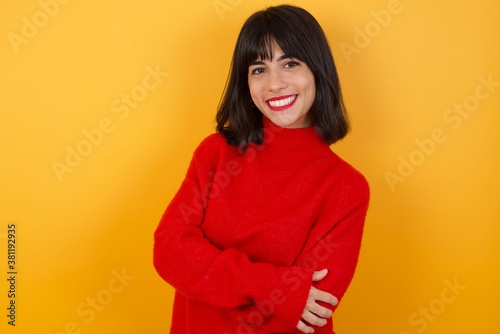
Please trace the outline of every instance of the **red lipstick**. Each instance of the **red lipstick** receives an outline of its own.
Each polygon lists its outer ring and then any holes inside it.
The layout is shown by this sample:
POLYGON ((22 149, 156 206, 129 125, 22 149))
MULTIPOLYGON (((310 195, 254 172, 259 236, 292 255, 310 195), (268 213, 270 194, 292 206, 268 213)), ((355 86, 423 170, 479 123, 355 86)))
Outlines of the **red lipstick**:
POLYGON ((286 95, 284 96, 274 97, 270 99, 267 100, 266 103, 271 110, 276 111, 281 111, 289 108, 293 106, 295 103, 297 99, 297 95, 286 95))

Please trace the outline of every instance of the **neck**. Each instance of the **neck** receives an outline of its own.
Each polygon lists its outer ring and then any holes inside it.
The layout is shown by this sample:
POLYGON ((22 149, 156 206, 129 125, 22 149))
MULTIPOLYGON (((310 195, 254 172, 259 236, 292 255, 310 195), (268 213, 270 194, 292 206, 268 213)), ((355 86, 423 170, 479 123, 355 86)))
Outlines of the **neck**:
POLYGON ((284 160, 289 161, 290 159, 295 160, 311 159, 317 157, 332 153, 327 143, 325 143, 317 133, 315 127, 311 126, 302 128, 283 128, 276 125, 264 116, 263 118, 264 143, 257 147, 263 156, 267 156, 272 159, 284 160))

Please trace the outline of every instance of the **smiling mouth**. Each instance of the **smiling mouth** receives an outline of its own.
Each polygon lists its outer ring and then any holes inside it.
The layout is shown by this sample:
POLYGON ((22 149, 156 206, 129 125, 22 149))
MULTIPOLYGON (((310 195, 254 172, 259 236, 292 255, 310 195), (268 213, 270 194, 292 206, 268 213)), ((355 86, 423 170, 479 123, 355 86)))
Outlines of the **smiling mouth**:
POLYGON ((297 95, 291 95, 287 96, 283 96, 270 99, 266 101, 266 103, 272 111, 281 111, 290 107, 293 106, 296 101, 297 97, 297 95))

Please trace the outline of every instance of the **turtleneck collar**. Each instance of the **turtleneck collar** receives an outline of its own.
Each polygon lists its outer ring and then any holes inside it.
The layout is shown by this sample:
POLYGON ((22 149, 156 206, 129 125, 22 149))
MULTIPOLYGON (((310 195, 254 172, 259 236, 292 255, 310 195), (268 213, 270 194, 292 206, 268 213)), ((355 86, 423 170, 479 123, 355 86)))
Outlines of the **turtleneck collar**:
POLYGON ((285 160, 295 159, 300 160, 318 158, 332 153, 328 144, 323 141, 316 131, 314 126, 303 128, 283 128, 276 125, 270 121, 267 117, 263 116, 264 143, 260 145, 259 150, 264 155, 271 155, 278 159, 287 159, 285 160))

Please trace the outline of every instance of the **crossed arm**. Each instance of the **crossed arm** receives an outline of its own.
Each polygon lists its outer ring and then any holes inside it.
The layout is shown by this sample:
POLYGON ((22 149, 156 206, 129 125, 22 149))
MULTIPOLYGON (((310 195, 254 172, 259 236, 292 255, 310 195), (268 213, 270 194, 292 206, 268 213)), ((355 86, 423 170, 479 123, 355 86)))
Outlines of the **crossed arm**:
MULTIPOLYGON (((181 210, 193 198, 193 189, 201 189, 200 177, 194 158, 185 179, 178 192, 169 205, 155 233, 154 256, 154 264, 160 276, 179 291, 190 298, 226 310, 233 315, 245 315, 255 310, 256 305, 268 301, 274 290, 282 292, 285 299, 284 303, 277 303, 261 327, 269 331, 292 331, 297 329, 304 333, 314 333, 314 328, 326 325, 336 306, 347 288, 353 275, 358 256, 364 219, 368 203, 367 195, 354 201, 348 201, 349 194, 343 194, 346 200, 328 207, 310 234, 302 253, 294 266, 284 267, 266 263, 250 261, 247 255, 235 249, 220 250, 206 239, 201 228, 204 212, 203 208, 193 208, 189 211, 181 210), (294 284, 283 284, 290 273, 295 273, 288 281, 294 284)), ((357 187, 367 187, 366 183, 360 182, 357 187)))
MULTIPOLYGON (((320 290, 312 286, 308 296, 301 320, 297 324, 296 328, 304 333, 314 333, 314 328, 311 326, 316 326, 321 327, 327 324, 327 319, 333 315, 333 311, 327 307, 321 306, 318 302, 323 302, 335 307, 338 303, 338 299, 326 291, 320 290)), ((325 278, 328 272, 327 268, 322 270, 313 272, 312 282, 318 282, 325 278)))

